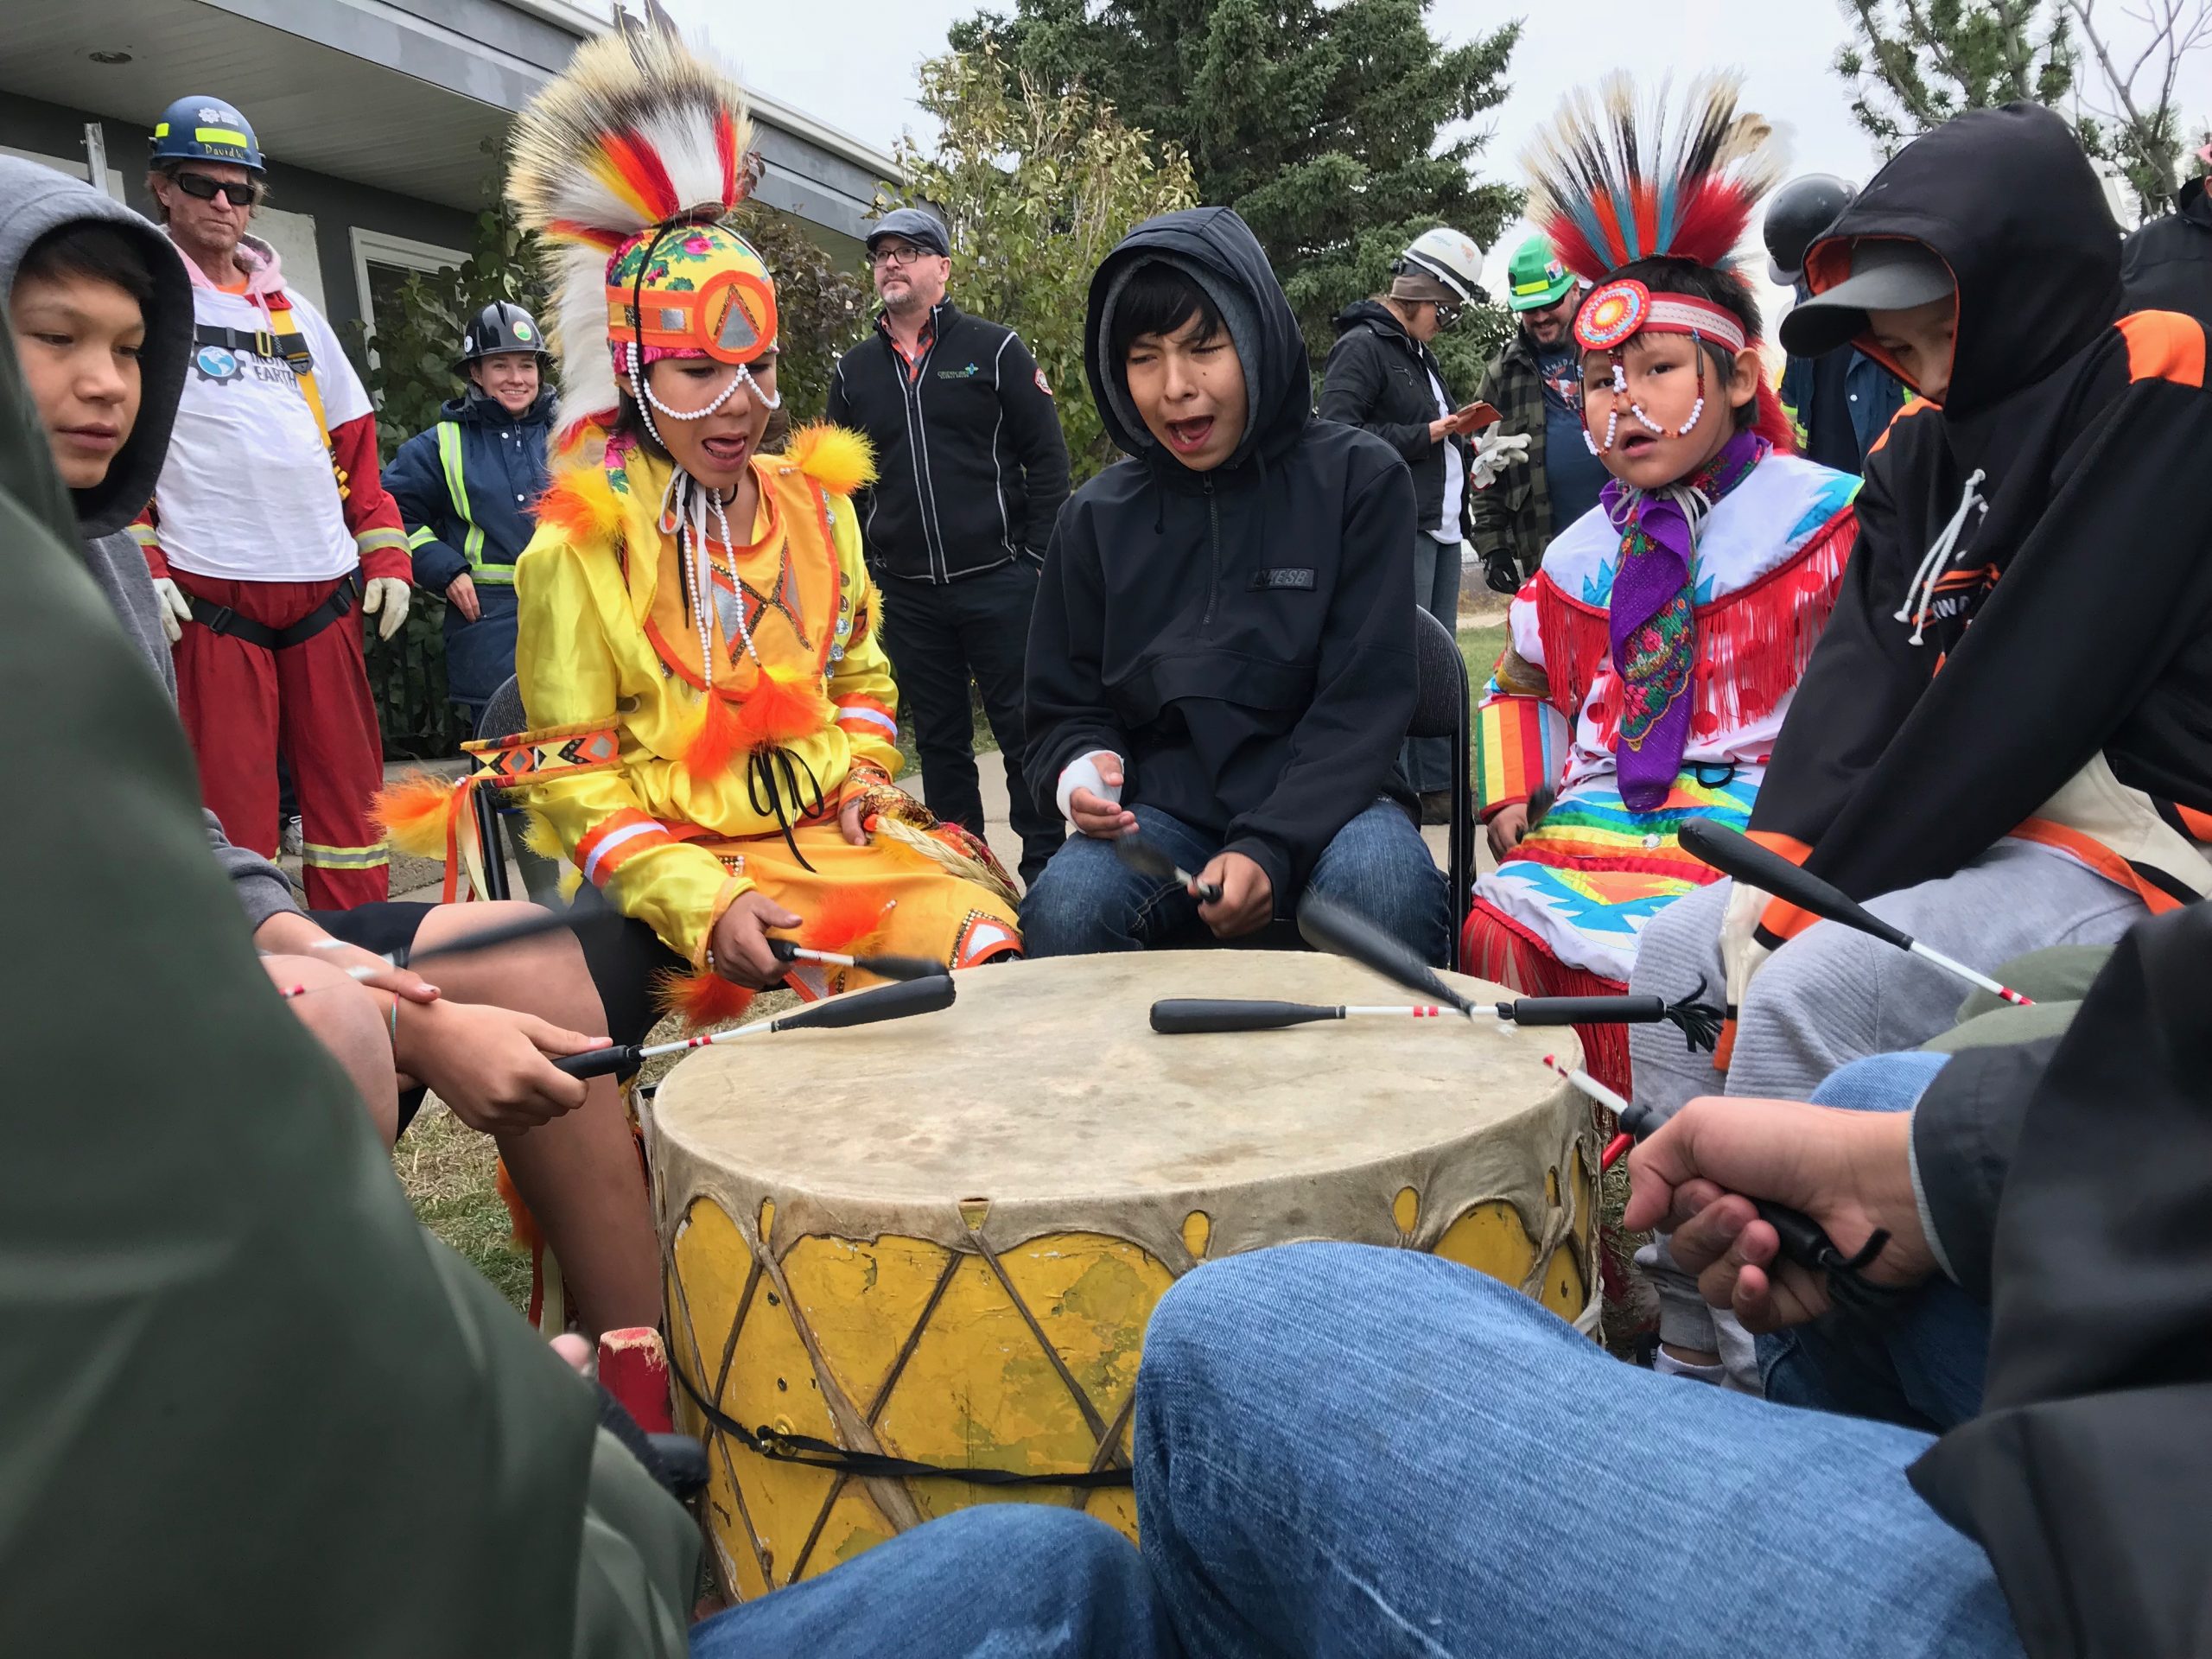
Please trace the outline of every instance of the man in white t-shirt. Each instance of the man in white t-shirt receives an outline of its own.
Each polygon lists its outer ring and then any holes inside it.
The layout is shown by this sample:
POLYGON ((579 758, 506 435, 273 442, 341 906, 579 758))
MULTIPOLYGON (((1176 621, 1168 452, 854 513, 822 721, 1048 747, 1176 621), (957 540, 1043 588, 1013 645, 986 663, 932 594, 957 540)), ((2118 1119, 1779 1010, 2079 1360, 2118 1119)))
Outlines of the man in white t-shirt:
POLYGON ((388 855, 371 809, 382 779, 381 742, 365 672, 357 605, 388 639, 402 626, 410 601, 410 557, 399 512, 380 483, 373 408, 327 323, 304 299, 286 289, 276 254, 245 228, 262 194, 262 158, 250 125, 223 99, 188 97, 171 105, 156 128, 149 190, 192 278, 195 322, 193 361, 154 501, 135 529, 162 594, 175 652, 181 714, 199 759, 204 797, 232 842, 270 857, 279 844, 277 753, 289 763, 303 823, 305 884, 311 907, 341 910, 388 896, 388 855))

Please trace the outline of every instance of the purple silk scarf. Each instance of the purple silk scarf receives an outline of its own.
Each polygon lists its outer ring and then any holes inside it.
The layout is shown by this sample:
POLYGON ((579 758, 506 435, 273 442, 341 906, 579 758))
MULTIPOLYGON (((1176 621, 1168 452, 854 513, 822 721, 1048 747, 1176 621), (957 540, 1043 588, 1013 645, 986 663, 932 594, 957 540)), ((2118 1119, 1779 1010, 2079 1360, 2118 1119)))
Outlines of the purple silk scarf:
MULTIPOLYGON (((1604 485, 1599 499, 1611 523, 1622 528, 1620 556, 1609 603, 1610 652, 1623 688, 1616 756, 1623 800, 1631 811, 1653 811, 1664 803, 1680 772, 1693 713, 1696 649, 1694 586, 1694 536, 1681 502, 1674 493, 1639 493, 1614 478, 1604 485)), ((1772 448, 1751 430, 1738 430, 1705 467, 1675 486, 1695 490, 1713 505, 1744 480, 1772 448)))

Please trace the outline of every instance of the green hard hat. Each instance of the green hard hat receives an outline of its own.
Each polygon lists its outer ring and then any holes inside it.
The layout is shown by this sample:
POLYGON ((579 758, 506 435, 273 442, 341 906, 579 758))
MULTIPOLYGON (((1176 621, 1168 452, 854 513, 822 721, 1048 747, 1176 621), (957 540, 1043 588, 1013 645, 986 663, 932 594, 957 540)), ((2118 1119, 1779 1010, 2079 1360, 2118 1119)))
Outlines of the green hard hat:
POLYGON ((1576 278, 1564 267, 1548 238, 1538 233, 1529 238, 1514 251, 1508 266, 1509 308, 1516 314, 1555 304, 1573 286, 1576 278))

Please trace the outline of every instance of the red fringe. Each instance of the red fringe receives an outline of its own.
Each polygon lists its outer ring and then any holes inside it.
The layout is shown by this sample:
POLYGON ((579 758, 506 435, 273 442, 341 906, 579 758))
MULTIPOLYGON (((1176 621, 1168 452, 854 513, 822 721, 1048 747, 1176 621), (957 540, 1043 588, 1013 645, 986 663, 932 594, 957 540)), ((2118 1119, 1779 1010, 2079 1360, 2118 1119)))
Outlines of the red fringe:
MULTIPOLYGON (((1500 982, 1530 996, 1587 996, 1622 995, 1627 988, 1623 983, 1566 966, 1529 933, 1486 901, 1478 899, 1467 916, 1462 932, 1460 972, 1500 982)), ((1596 1079, 1625 1096, 1632 1091, 1626 1026, 1617 1024, 1574 1026, 1574 1030, 1583 1047, 1586 1070, 1596 1079)), ((1596 1120, 1600 1133, 1611 1133, 1609 1121, 1596 1120)), ((1600 1109, 1592 1106, 1593 1120, 1600 1109)))
MULTIPOLYGON (((1856 516, 1847 509, 1803 547, 1789 563, 1695 612, 1697 701, 1692 741, 1770 716, 1800 682, 1839 597, 1842 573, 1857 537, 1856 516)), ((1553 703, 1572 721, 1578 718, 1595 680, 1610 667, 1609 619, 1605 612, 1573 600, 1547 579, 1537 596, 1537 618, 1553 703)), ((1592 711, 1605 742, 1611 743, 1619 710, 1610 701, 1592 711)))
POLYGON ((681 973, 665 969, 656 978, 656 1001, 664 1013, 680 1015, 688 1027, 696 1031, 740 1019, 750 1007, 757 993, 711 973, 681 973))

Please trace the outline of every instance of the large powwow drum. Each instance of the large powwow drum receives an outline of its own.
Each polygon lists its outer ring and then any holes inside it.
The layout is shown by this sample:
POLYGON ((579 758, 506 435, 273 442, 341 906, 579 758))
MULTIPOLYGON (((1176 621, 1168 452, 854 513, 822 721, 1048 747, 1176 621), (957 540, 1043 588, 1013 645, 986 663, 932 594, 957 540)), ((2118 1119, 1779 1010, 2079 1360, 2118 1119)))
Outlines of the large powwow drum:
MULTIPOLYGON (((698 1052, 671 1073, 654 1105, 654 1151, 680 1421, 709 1441, 709 1515, 726 1585, 745 1599, 812 1575, 936 1515, 994 1497, 1081 1505, 1135 1535, 1135 1506, 1126 1482, 1141 1339, 1152 1309, 1176 1277, 1207 1259, 1290 1241, 1327 1238, 1427 1250, 1503 1280, 1591 1332, 1598 1315, 1592 1245, 1597 1147, 1586 1105, 1541 1064, 1547 1052, 1574 1058, 1572 1035, 1446 1020, 1370 1019, 1250 1033, 1162 1036, 1147 1028, 1148 1005, 1163 996, 1271 997, 1334 1004, 1402 1000, 1356 965, 1319 955, 1216 951, 1067 958, 970 970, 951 1010, 906 1022, 785 1036, 698 1052), (917 1471, 888 1461, 1096 1482, 999 1486, 917 1471)), ((1471 995, 1509 994, 1464 979, 1471 995)))

